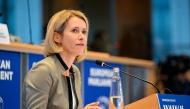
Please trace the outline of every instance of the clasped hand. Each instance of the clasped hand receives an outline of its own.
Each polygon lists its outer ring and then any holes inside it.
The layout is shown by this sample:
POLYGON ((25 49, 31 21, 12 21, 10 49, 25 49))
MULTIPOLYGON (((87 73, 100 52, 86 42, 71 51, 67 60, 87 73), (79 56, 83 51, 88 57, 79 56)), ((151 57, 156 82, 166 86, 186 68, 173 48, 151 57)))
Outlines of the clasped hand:
POLYGON ((86 109, 102 109, 102 108, 98 106, 99 102, 95 102, 88 104, 83 108, 86 109))

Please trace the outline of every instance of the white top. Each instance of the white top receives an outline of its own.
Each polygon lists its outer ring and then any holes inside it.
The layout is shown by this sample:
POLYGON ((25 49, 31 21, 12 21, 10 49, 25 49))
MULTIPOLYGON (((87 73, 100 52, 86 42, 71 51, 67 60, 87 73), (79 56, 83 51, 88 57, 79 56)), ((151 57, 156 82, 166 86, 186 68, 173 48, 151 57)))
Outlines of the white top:
POLYGON ((73 109, 76 107, 76 97, 74 95, 73 85, 71 80, 71 76, 69 79, 70 80, 71 88, 72 95, 73 103, 73 109))

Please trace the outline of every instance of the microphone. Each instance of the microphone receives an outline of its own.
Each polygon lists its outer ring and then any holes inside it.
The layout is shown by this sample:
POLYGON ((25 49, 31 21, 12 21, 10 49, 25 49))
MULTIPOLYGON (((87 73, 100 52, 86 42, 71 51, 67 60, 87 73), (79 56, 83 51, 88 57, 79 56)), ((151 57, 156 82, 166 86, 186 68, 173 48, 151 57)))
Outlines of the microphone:
MULTIPOLYGON (((158 86, 156 86, 152 83, 146 80, 140 78, 128 73, 121 70, 118 70, 121 72, 135 78, 142 81, 152 85, 154 88, 155 86, 155 90, 156 89, 159 94, 160 92, 160 90, 156 87, 158 86)), ((101 66, 105 66, 111 68, 112 69, 114 68, 110 66, 99 60, 96 60, 96 64, 101 66)))

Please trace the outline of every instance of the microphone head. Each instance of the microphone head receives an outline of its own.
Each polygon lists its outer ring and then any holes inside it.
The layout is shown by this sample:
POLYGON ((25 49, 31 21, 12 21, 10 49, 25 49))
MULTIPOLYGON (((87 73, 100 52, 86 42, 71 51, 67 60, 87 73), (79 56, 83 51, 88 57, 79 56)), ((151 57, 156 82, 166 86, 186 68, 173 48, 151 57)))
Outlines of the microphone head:
POLYGON ((96 64, 102 66, 104 66, 104 62, 100 61, 101 60, 96 60, 96 64))

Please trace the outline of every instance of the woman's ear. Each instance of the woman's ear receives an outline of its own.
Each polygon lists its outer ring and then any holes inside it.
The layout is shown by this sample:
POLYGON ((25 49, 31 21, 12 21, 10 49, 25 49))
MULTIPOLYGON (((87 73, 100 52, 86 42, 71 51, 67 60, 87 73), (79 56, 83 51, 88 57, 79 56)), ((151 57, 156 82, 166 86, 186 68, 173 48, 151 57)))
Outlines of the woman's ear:
POLYGON ((60 34, 59 34, 56 32, 54 32, 54 37, 53 37, 55 42, 60 43, 61 43, 61 38, 60 34))

